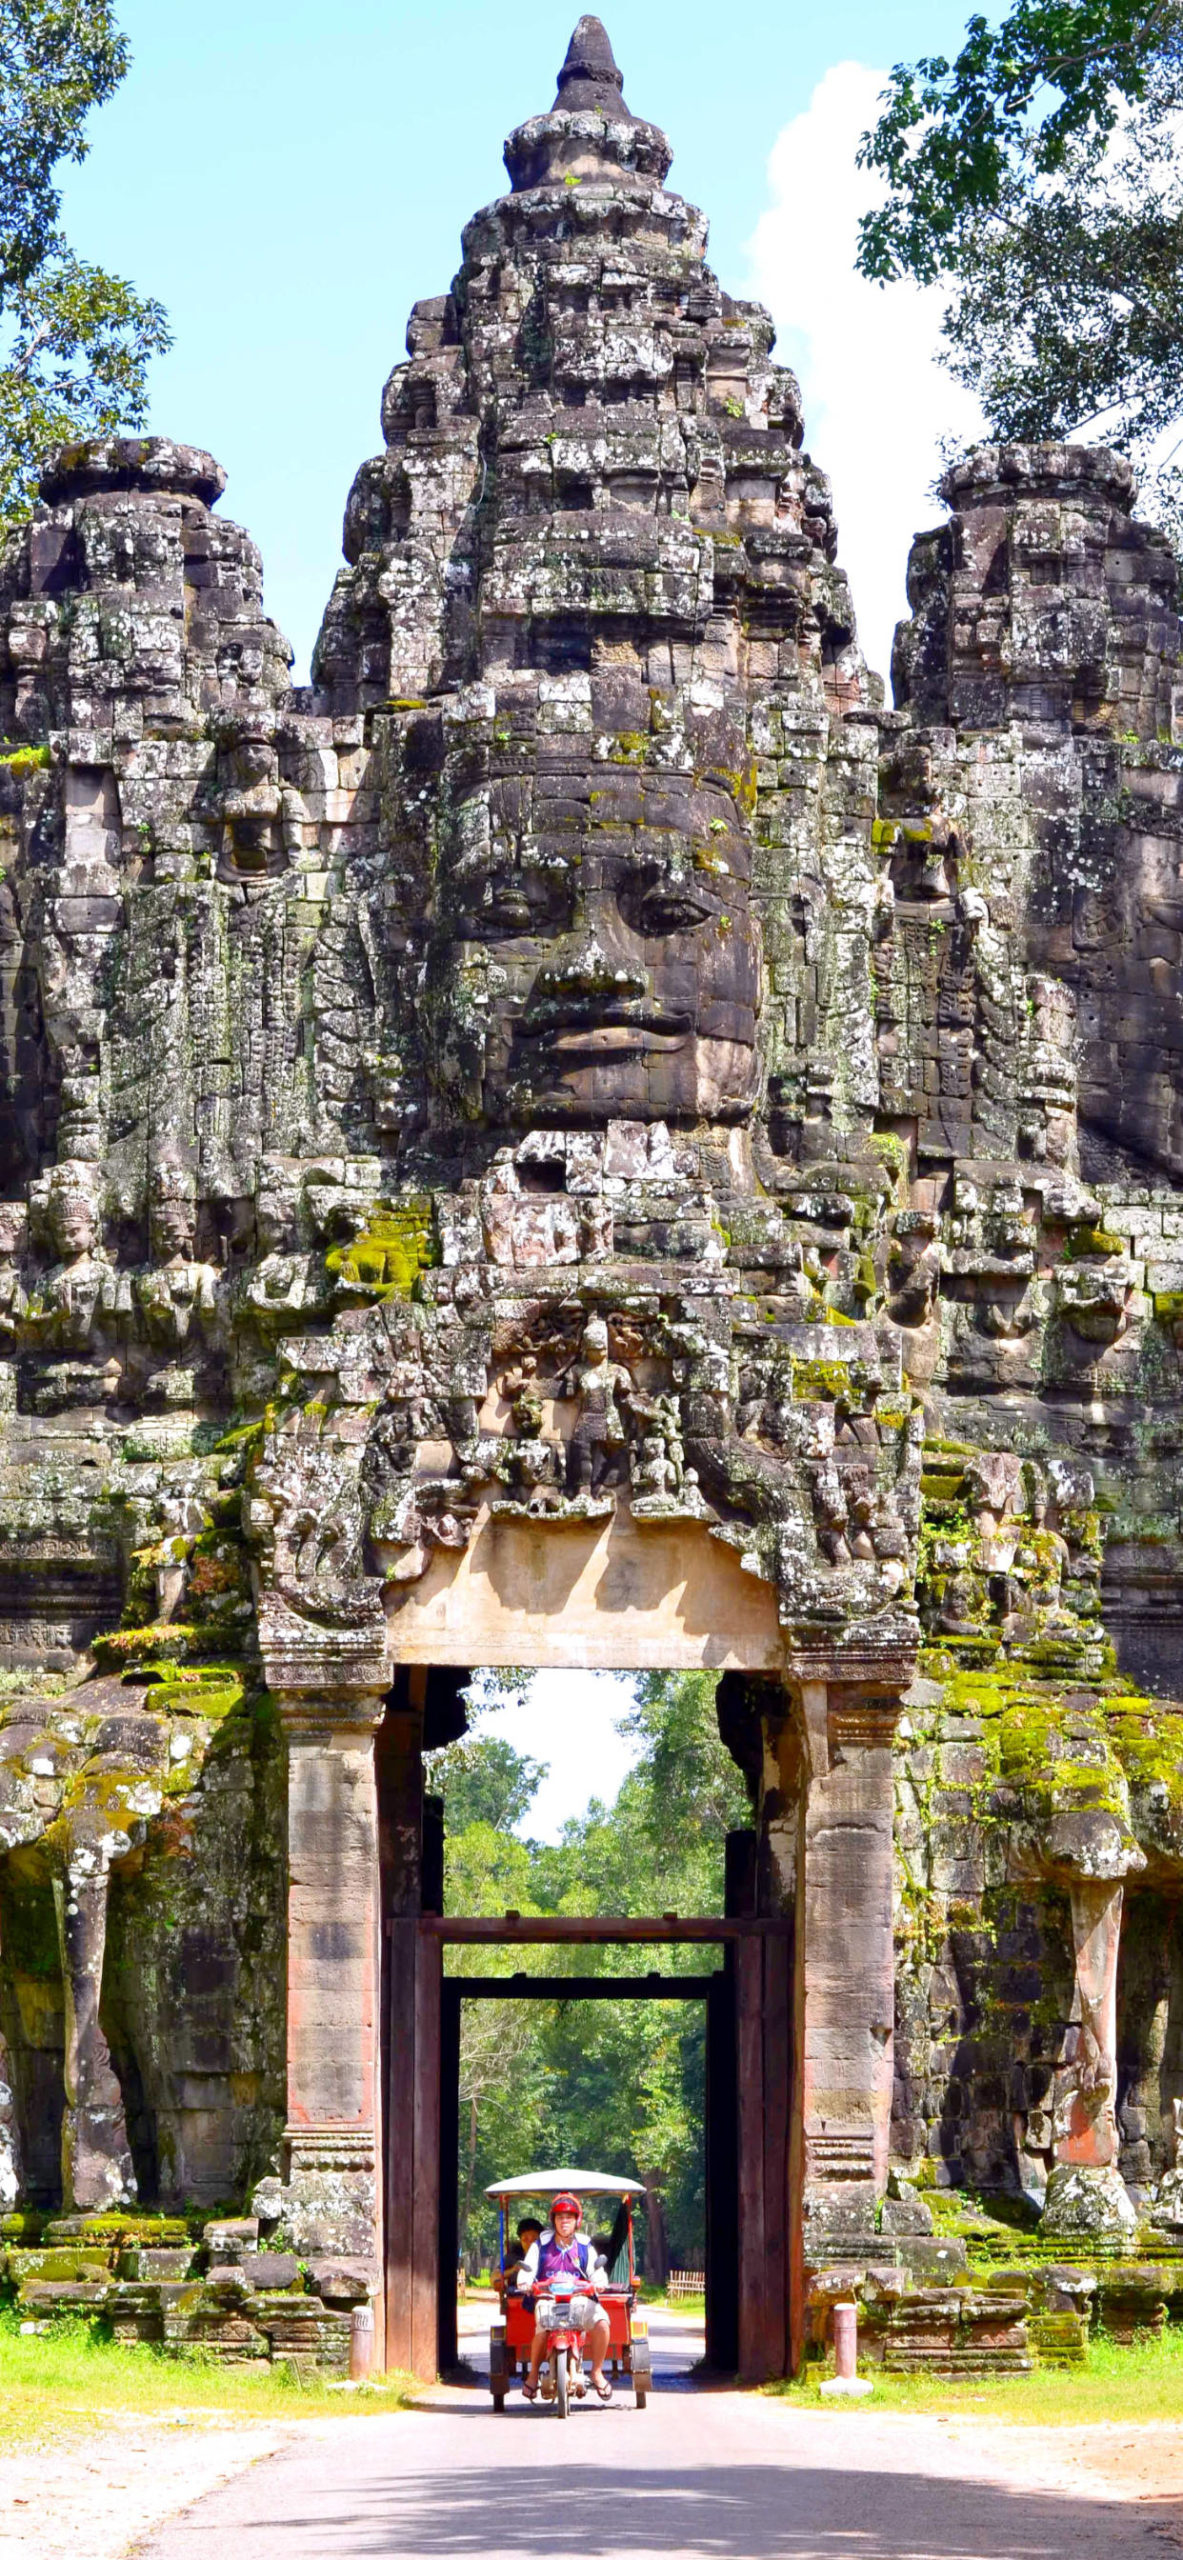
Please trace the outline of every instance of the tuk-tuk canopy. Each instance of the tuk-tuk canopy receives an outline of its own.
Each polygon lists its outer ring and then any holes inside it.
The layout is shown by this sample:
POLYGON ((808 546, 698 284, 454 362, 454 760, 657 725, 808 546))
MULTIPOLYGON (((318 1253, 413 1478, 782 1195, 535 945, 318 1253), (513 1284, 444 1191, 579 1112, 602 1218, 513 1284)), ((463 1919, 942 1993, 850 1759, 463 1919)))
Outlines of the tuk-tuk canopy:
POLYGON ((641 2182, 622 2176, 568 2169, 527 2174, 496 2182, 487 2187, 486 2194, 491 2200, 532 2197, 542 2198, 566 2191, 583 2196, 643 2196, 645 2191, 641 2182))

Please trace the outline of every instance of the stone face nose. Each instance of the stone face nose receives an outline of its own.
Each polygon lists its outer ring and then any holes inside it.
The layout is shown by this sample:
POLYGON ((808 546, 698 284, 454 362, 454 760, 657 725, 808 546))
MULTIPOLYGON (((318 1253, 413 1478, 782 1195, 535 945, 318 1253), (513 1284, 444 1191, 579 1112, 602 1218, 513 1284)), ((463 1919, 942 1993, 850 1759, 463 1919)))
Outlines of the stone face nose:
POLYGON ((615 106, 622 98, 623 82, 606 29, 600 19, 590 14, 580 18, 572 35, 565 60, 559 73, 556 105, 566 108, 615 106))

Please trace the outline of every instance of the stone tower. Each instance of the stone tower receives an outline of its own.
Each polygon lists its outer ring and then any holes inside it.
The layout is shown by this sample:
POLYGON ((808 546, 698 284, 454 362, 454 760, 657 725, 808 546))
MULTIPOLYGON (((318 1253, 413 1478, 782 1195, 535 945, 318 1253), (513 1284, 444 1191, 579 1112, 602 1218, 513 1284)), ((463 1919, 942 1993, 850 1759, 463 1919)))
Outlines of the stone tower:
POLYGON ((791 1926, 797 1987, 768 2121, 782 2124, 760 2261, 780 2268, 747 2369, 779 2369, 798 2348, 825 2265, 923 2256, 923 2196, 882 2204, 887 2180, 1023 2189, 1063 2228, 1172 2209, 1183 1809, 1174 1751, 1183 1249, 1176 569, 1118 458, 1092 448, 985 449, 949 475, 950 522, 915 545, 891 713, 861 659, 829 501, 765 313, 715 282, 701 215, 666 188, 666 138, 629 110, 604 28, 579 20, 552 107, 509 137, 510 192, 471 220, 451 291, 418 305, 382 400, 383 451, 357 473, 310 687, 293 690, 250 540, 215 511, 224 479, 210 457, 153 437, 66 448, 0 569, 0 1577, 0 2029, 0 2200, 43 2212, 255 2200, 267 2232, 315 2262, 326 2351, 385 2250, 393 2360, 431 2363, 399 2216, 414 2218, 415 1936, 426 1897, 421 1752, 462 1729, 464 1675, 499 1663, 716 1669, 721 1728, 752 1786, 751 1919, 791 1926))

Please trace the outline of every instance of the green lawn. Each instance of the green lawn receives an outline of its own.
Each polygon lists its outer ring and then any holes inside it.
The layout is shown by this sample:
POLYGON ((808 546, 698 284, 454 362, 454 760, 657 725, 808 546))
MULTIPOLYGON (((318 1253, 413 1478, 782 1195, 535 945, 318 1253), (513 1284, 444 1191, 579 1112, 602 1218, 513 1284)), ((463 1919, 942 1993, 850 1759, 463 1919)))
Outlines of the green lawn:
POLYGON ((0 2452, 33 2435, 100 2425, 111 2415, 149 2418, 178 2412, 217 2413, 240 2420, 363 2413, 406 2406, 412 2387, 404 2378, 389 2376, 358 2390, 343 2389, 319 2378, 302 2378, 289 2363, 254 2370, 218 2364, 214 2359, 176 2358, 146 2346, 127 2348, 97 2338, 88 2323, 61 2321, 46 2335, 22 2337, 15 2312, 0 2310, 0 2452))
POLYGON ((961 2381, 880 2373, 868 2363, 861 2368, 874 2380, 874 2392, 861 2401, 821 2399, 818 2387, 828 2368, 820 2364, 809 2367, 801 2381, 768 2386, 769 2391, 820 2416, 833 2409, 890 2409, 969 2414, 1034 2425, 1084 2423, 1107 2420, 1124 2422, 1183 2421, 1183 2328, 1168 2328, 1161 2339, 1121 2348, 1102 2336, 1091 2343, 1087 2365, 1067 2368, 1043 2367, 1026 2376, 968 2377, 961 2381))

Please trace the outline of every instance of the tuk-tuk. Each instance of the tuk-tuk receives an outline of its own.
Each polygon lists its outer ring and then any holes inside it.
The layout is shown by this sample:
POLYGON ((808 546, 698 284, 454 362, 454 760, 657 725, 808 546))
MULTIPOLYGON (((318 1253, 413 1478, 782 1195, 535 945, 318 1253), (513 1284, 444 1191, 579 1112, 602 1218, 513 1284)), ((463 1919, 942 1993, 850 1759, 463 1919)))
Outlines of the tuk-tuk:
POLYGON ((584 2203, 590 2199, 617 2200, 608 2259, 608 2282, 600 2291, 609 2322, 609 2346, 606 2360, 615 2381, 626 2375, 632 2382, 636 2408, 644 2409, 652 2379, 648 2322, 636 2309, 636 2278, 633 2225, 634 2199, 645 2192, 639 2181, 599 2173, 564 2170, 527 2174, 493 2184, 485 2192, 499 2206, 499 2264, 503 2319, 492 2327, 490 2338, 490 2380, 495 2411, 502 2412, 510 2380, 527 2372, 535 2324, 533 2306, 514 2288, 515 2266, 506 2264, 507 2214, 511 2206, 519 2219, 528 2205, 535 2203, 545 2224, 551 2197, 568 2190, 584 2203))

